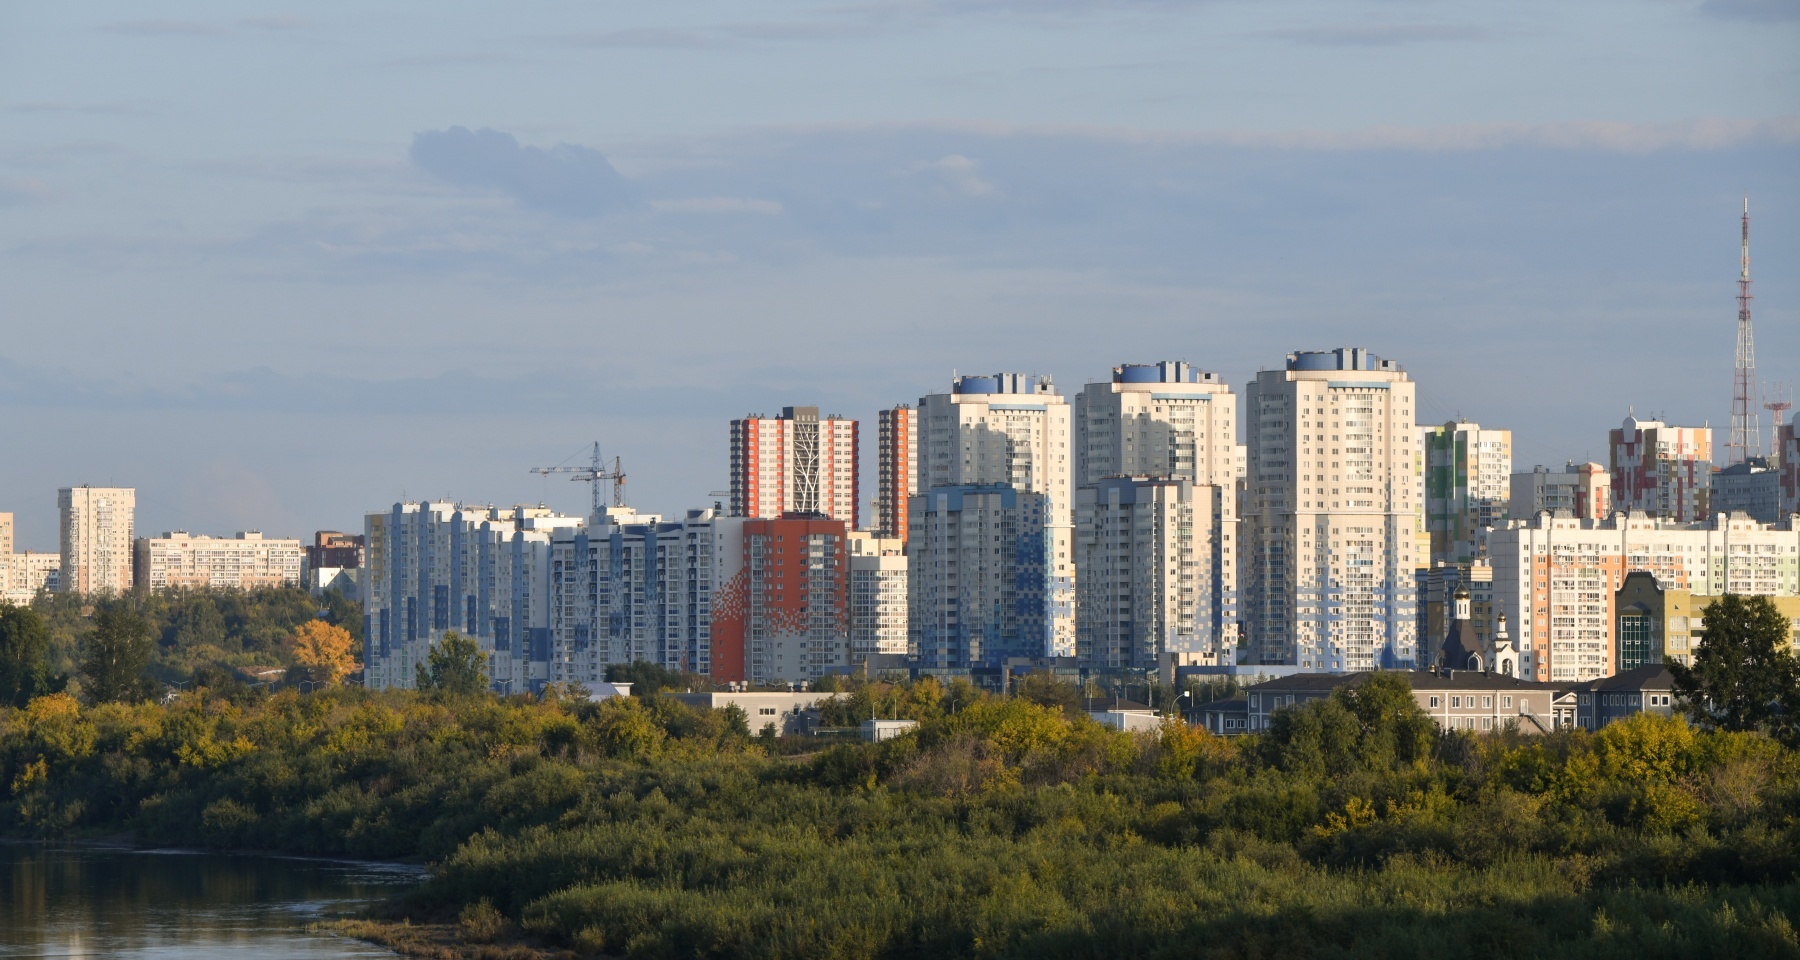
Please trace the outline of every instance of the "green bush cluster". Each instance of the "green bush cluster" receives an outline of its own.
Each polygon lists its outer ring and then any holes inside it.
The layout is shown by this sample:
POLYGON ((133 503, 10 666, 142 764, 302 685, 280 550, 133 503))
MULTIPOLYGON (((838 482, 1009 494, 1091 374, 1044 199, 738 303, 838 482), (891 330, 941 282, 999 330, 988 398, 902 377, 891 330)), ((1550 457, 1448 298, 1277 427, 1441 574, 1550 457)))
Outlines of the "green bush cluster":
POLYGON ((63 693, 0 711, 0 824, 13 837, 131 829, 147 842, 433 861, 432 877, 406 909, 457 923, 476 940, 516 927, 584 951, 637 957, 882 958, 909 957, 1800 957, 1800 755, 1760 732, 1708 732, 1648 714, 1587 734, 1437 734, 1397 675, 1378 675, 1355 689, 1287 711, 1269 734, 1226 740, 1173 721, 1152 735, 1113 732, 1060 702, 984 695, 957 684, 855 684, 838 709, 913 712, 922 722, 916 733, 879 744, 768 747, 735 712, 694 710, 663 696, 587 700, 334 690, 232 701, 202 690, 167 704, 83 706, 63 693))

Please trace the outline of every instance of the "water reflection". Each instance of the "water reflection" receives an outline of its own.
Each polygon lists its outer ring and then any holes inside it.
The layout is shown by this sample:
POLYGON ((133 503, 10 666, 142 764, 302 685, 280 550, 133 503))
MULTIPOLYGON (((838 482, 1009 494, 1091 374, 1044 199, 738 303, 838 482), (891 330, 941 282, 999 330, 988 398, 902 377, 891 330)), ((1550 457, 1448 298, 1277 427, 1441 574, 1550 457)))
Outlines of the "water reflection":
POLYGON ((352 909, 359 903, 386 896, 421 879, 419 870, 403 866, 225 854, 0 844, 0 957, 213 958, 275 957, 328 958, 391 957, 392 953, 350 940, 306 933, 303 926, 321 913, 352 909))

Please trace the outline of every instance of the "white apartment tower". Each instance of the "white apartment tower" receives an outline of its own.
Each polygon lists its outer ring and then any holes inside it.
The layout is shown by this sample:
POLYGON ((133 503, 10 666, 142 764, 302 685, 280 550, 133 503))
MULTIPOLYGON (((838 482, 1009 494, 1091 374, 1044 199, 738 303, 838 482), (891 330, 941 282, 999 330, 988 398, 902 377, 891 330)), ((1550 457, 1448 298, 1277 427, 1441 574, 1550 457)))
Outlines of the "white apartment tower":
POLYGON ((1080 656, 1094 668, 1143 670, 1172 665, 1232 663, 1238 628, 1235 489, 1167 478, 1120 477, 1082 486, 1078 492, 1076 551, 1078 575, 1077 639, 1080 656))
POLYGON ((1289 354, 1283 369, 1261 372, 1246 390, 1248 461, 1244 507, 1243 626, 1249 662, 1337 672, 1411 666, 1418 662, 1415 571, 1423 564, 1417 553, 1418 438, 1414 420, 1414 385, 1399 365, 1357 347, 1289 354))
POLYGON ((1087 384, 1074 401, 1077 478, 1076 528, 1078 645, 1082 656, 1098 667, 1148 669, 1169 662, 1210 663, 1235 646, 1238 629, 1238 547, 1237 484, 1244 470, 1244 447, 1237 442, 1237 397, 1215 374, 1199 371, 1184 361, 1115 366, 1109 381, 1087 384))
POLYGON ((835 416, 820 417, 818 407, 785 407, 780 417, 753 416, 731 421, 731 515, 748 518, 778 518, 788 513, 821 514, 853 526, 859 525, 858 422, 835 416))
POLYGON ((1183 361, 1170 361, 1152 364, 1126 364, 1114 368, 1110 381, 1086 384, 1073 403, 1077 484, 1091 484, 1110 476, 1152 476, 1229 487, 1243 475, 1244 447, 1237 442, 1237 396, 1213 373, 1202 371, 1183 361))
POLYGON ((1020 656, 1074 656, 1073 457, 1069 406, 1049 378, 1007 373, 957 377, 950 392, 922 397, 918 409, 918 493, 909 504, 908 541, 911 644, 930 666, 958 668, 1020 656))
POLYGON ((873 536, 867 533, 851 532, 848 536, 850 613, 849 622, 849 656, 851 665, 865 663, 869 655, 906 655, 908 651, 908 561, 903 540, 873 536))
POLYGON ((153 592, 174 588, 218 588, 249 589, 268 586, 295 585, 300 582, 304 549, 297 539, 270 539, 255 531, 241 532, 232 537, 195 536, 182 530, 136 540, 134 551, 136 585, 153 592))
POLYGON ((133 586, 133 560, 135 489, 80 486, 58 490, 60 518, 60 589, 82 595, 99 594, 123 594, 133 586))

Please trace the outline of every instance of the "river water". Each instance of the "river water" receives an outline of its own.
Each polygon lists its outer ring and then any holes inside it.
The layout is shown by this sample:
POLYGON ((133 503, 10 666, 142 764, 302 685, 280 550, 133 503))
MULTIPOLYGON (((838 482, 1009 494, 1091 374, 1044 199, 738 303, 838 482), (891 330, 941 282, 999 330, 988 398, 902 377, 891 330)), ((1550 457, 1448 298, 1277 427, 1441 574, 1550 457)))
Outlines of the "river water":
POLYGON ((349 939, 305 932, 305 925, 323 914, 346 912, 420 882, 423 873, 406 866, 261 856, 0 843, 0 958, 40 957, 217 960, 224 958, 304 958, 310 960, 393 957, 391 952, 349 939))

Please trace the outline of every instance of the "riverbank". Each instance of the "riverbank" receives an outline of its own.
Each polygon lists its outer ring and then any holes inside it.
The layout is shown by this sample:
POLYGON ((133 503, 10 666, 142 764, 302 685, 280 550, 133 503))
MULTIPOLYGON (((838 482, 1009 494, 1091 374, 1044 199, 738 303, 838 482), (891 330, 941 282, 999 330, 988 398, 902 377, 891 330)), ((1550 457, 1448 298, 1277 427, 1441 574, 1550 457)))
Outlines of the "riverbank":
POLYGON ((369 919, 340 918, 320 921, 307 925, 309 931, 346 937, 384 947, 404 956, 436 960, 595 960, 595 955, 548 947, 524 937, 515 929, 509 929, 492 936, 492 942, 471 941, 469 931, 460 923, 413 923, 409 920, 394 921, 369 919))

